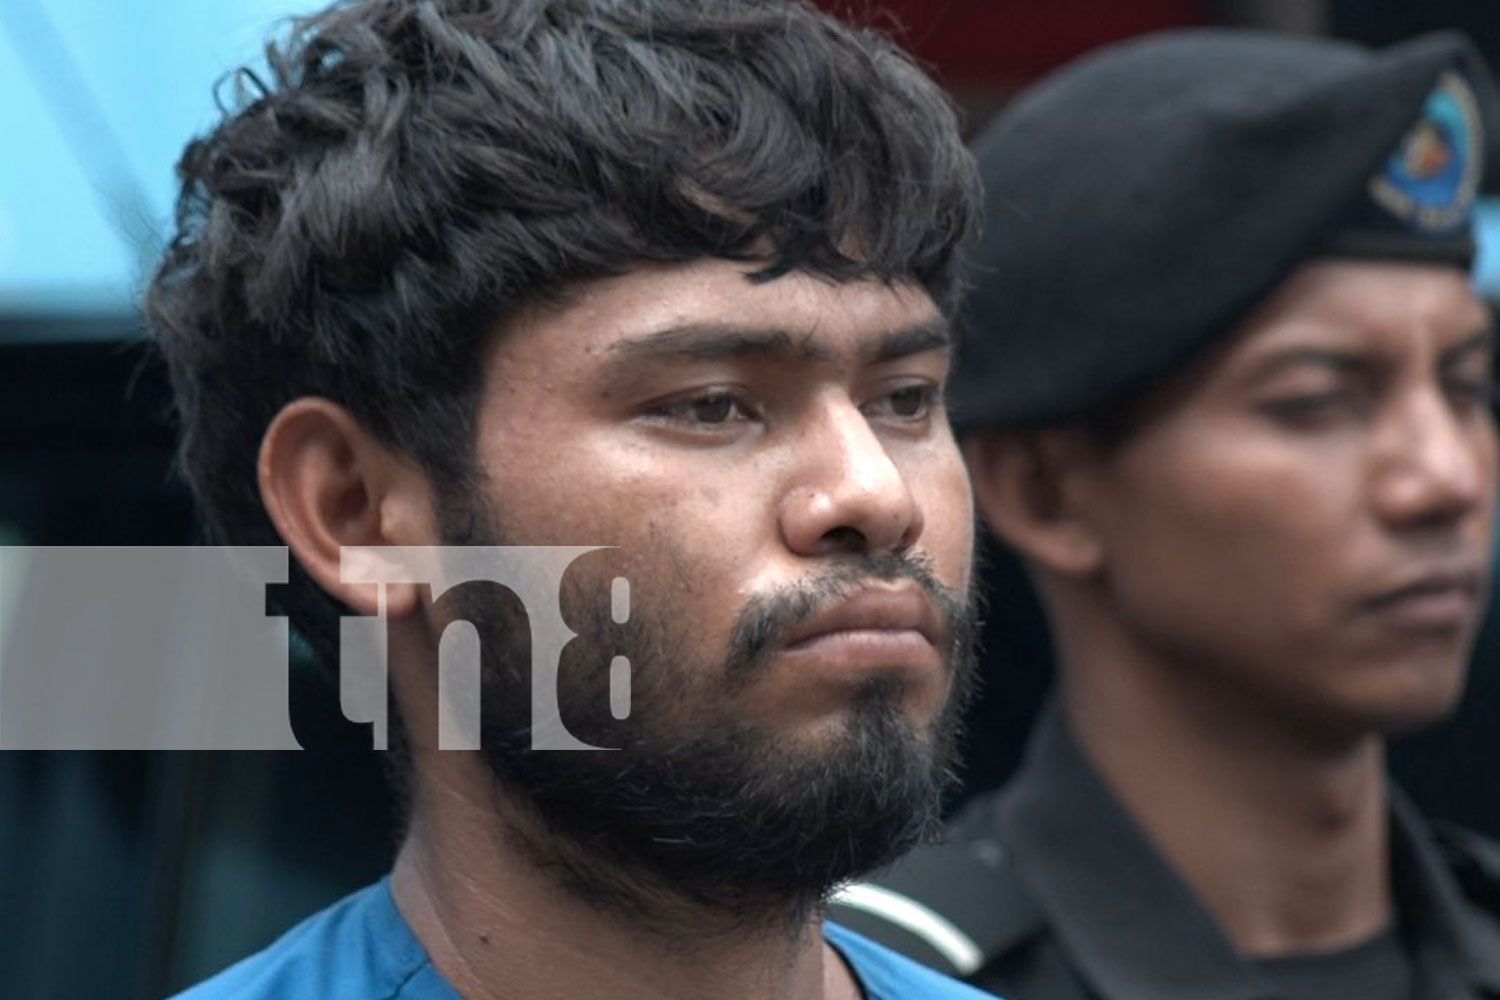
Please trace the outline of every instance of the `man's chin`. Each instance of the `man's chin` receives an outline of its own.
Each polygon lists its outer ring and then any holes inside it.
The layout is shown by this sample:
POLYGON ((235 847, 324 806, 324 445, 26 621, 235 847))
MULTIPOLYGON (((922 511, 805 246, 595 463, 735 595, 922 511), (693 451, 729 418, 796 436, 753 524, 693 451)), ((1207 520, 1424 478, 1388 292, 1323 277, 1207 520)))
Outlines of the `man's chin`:
MULTIPOLYGON (((808 754, 824 752, 841 741, 857 737, 862 727, 868 725, 868 707, 857 697, 831 710, 805 713, 800 717, 777 722, 767 721, 763 723, 767 730, 775 729, 779 732, 778 743, 788 748, 797 748, 808 754)), ((934 712, 919 695, 890 694, 890 725, 899 728, 904 738, 911 746, 933 753, 937 751, 944 726, 948 724, 947 715, 941 710, 934 712)))
POLYGON ((893 860, 937 829, 943 794, 952 778, 948 760, 931 734, 918 734, 891 704, 875 699, 805 739, 727 721, 692 734, 652 732, 622 751, 487 751, 486 758, 509 795, 523 800, 537 819, 530 849, 538 861, 596 904, 649 901, 665 895, 702 908, 775 910, 808 906, 839 884, 893 860))

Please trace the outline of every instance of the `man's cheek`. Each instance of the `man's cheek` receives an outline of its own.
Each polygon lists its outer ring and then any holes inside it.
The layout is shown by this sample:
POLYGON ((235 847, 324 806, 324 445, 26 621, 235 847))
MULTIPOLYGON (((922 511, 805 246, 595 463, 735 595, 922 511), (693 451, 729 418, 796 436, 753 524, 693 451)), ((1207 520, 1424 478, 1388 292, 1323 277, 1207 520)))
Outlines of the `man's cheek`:
POLYGON ((932 556, 938 577, 948 586, 960 589, 968 586, 971 574, 975 540, 975 516, 969 478, 960 462, 957 467, 929 479, 919 502, 922 506, 924 525, 923 536, 917 544, 932 556))

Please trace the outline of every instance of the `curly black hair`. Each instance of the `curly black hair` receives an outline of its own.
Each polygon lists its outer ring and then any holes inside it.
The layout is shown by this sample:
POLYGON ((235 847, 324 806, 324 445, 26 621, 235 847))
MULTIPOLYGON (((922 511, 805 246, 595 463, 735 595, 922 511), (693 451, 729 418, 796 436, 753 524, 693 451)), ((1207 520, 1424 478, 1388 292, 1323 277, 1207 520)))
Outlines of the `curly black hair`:
MULTIPOLYGON (((181 427, 180 461, 215 543, 280 545, 259 496, 254 463, 268 422, 290 400, 312 394, 338 401, 375 435, 416 460, 441 492, 470 482, 481 351, 487 336, 513 309, 555 294, 575 279, 622 273, 635 264, 716 257, 754 262, 756 281, 801 269, 839 282, 864 278, 920 282, 946 308, 955 294, 958 248, 973 222, 978 184, 948 99, 894 44, 874 30, 845 25, 801 0, 352 0, 293 23, 283 41, 268 46, 269 82, 244 69, 233 77, 234 102, 217 126, 188 145, 180 162, 176 233, 144 297, 146 320, 169 365, 181 427)), ((295 567, 284 610, 323 659, 336 650, 338 605, 295 567)))

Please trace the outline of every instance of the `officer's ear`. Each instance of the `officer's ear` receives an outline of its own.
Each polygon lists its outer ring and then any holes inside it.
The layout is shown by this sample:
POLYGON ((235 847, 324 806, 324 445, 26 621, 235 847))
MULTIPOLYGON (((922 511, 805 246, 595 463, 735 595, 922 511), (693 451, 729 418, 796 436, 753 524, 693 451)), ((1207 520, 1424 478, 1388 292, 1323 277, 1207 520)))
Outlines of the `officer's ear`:
POLYGON ((1022 430, 993 430, 974 433, 963 444, 979 511, 996 536, 1016 550, 1024 559, 1052 573, 1073 578, 1089 577, 1101 571, 1105 550, 1090 511, 1088 476, 1097 449, 1084 430, 1066 427, 1022 430))
MULTIPOLYGON (((273 419, 262 440, 257 467, 259 491, 270 520, 299 563, 320 587, 363 615, 378 614, 378 585, 343 583, 340 573, 342 547, 433 545, 437 541, 429 483, 421 468, 367 431, 344 407, 323 397, 301 397, 286 405, 273 419)), ((418 608, 417 587, 409 585, 386 586, 386 614, 392 618, 404 617, 418 608)))

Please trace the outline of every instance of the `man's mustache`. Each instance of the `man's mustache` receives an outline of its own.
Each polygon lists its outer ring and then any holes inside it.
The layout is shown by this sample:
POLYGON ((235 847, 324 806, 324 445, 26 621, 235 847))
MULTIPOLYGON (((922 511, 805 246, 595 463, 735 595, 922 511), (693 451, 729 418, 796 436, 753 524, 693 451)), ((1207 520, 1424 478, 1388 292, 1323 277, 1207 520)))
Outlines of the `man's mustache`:
POLYGON ((934 604, 947 632, 954 639, 949 654, 950 663, 954 650, 965 649, 975 630, 975 613, 970 603, 937 580, 931 569, 931 560, 923 555, 885 552, 853 555, 819 570, 802 581, 750 598, 730 633, 725 673, 732 683, 743 684, 762 669, 789 634, 807 619, 845 597, 880 582, 904 579, 914 582, 934 604))

